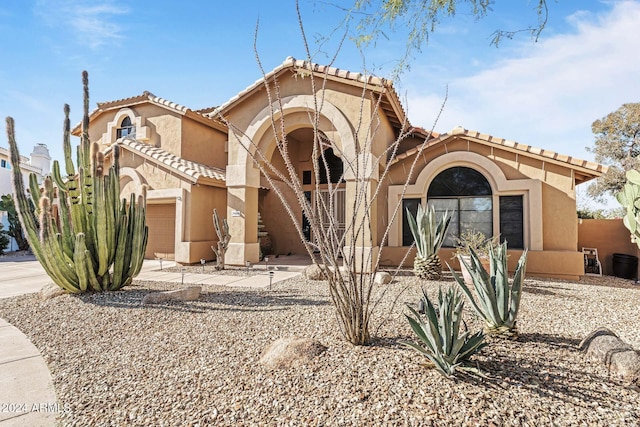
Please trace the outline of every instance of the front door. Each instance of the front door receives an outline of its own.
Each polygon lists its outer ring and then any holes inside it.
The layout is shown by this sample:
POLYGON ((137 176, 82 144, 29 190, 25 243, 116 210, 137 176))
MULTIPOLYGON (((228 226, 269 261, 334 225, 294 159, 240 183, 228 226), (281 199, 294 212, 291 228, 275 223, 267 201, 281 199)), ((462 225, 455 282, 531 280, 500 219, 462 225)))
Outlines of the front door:
MULTIPOLYGON (((323 201, 327 211, 321 213, 322 228, 327 232, 327 236, 333 239, 335 235, 336 244, 341 241, 345 233, 346 227, 346 189, 342 188, 333 190, 333 203, 331 203, 331 194, 329 190, 320 190, 316 192, 317 197, 321 197, 323 201)), ((344 242, 342 242, 342 246, 344 246, 344 242)))

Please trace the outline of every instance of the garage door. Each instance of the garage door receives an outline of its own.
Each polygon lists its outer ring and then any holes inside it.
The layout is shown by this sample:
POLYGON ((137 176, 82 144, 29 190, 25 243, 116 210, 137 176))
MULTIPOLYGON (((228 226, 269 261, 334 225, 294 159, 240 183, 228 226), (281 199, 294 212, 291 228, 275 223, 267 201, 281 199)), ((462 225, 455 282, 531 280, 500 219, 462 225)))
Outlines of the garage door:
POLYGON ((176 208, 175 204, 162 204, 157 205, 147 205, 146 219, 149 230, 148 242, 146 251, 145 258, 150 259, 161 258, 170 260, 174 260, 175 250, 175 214, 176 208))

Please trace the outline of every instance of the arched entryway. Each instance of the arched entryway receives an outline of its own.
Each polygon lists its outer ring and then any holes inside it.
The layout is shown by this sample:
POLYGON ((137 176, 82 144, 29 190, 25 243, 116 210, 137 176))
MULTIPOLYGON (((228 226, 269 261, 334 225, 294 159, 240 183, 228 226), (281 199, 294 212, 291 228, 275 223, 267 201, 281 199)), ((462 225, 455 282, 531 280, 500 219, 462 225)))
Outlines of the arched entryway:
MULTIPOLYGON (((315 163, 319 169, 316 174, 313 158, 314 133, 312 128, 297 128, 286 135, 288 153, 292 161, 296 176, 300 179, 305 198, 315 207, 317 202, 322 201, 327 208, 327 212, 323 212, 319 215, 322 226, 327 229, 332 226, 336 226, 335 234, 340 238, 344 235, 346 219, 346 184, 344 178, 344 165, 337 149, 326 135, 320 132, 320 136, 324 150, 324 156, 318 156, 315 163)), ((269 232, 274 252, 279 253, 304 253, 306 250, 288 212, 282 204, 274 188, 268 189, 263 177, 264 189, 260 189, 258 206, 264 226, 269 232)), ((316 238, 312 233, 309 220, 303 212, 294 192, 284 184, 278 175, 273 171, 270 175, 272 181, 269 185, 278 187, 278 191, 288 200, 295 218, 301 225, 304 237, 308 242, 316 238)), ((271 153, 269 161, 284 176, 289 177, 285 162, 279 150, 275 149, 271 153)))

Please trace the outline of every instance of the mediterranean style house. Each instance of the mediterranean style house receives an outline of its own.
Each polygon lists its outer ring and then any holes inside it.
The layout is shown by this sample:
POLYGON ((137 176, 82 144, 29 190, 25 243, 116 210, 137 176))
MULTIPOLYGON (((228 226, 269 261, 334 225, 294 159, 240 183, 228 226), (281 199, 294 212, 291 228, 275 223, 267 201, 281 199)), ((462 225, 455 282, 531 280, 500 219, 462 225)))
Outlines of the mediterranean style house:
MULTIPOLYGON (((30 157, 21 156, 20 162, 20 166, 25 184, 29 182, 29 174, 34 173, 37 179, 40 184, 44 181, 44 177, 50 173, 51 159, 47 146, 44 144, 36 144, 30 157)), ((10 162, 10 154, 8 149, 0 147, 0 196, 8 194, 13 194, 11 165, 10 162)), ((8 216, 6 212, 0 210, 0 223, 2 223, 5 231, 9 228, 8 216)), ((10 242, 7 249, 12 250, 18 249, 14 239, 10 237, 10 242)))
MULTIPOLYGON (((523 249, 528 249, 528 274, 574 279, 584 274, 584 258, 578 247, 578 221, 576 213, 575 186, 604 174, 605 166, 462 128, 434 136, 411 126, 392 84, 384 79, 287 58, 283 63, 219 107, 193 110, 146 92, 130 98, 100 103, 90 115, 90 140, 98 143, 108 159, 114 145, 120 146, 121 187, 125 195, 147 184, 149 240, 146 256, 150 258, 172 258, 181 263, 194 263, 214 257, 211 247, 217 239, 212 222, 213 208, 226 215, 232 236, 225 262, 234 266, 260 261, 259 224, 270 236, 272 253, 306 253, 297 233, 273 189, 268 187, 250 154, 259 148, 276 167, 283 167, 271 122, 272 113, 284 119, 290 155, 308 197, 324 197, 313 193, 312 152, 313 130, 309 112, 319 111, 317 128, 328 142, 326 154, 328 167, 342 169, 342 163, 363 161, 370 170, 366 180, 377 186, 383 168, 390 166, 370 213, 372 245, 361 250, 381 254, 383 265, 398 265, 412 241, 403 212, 416 210, 418 203, 431 203, 438 210, 456 212, 440 258, 451 263, 453 237, 470 228, 507 239, 513 264, 523 249), (402 211, 391 225, 387 243, 380 248, 384 232, 398 202, 402 211), (415 171, 403 197, 402 190, 409 168, 419 154, 415 171), (274 87, 277 81, 279 101, 268 96, 264 82, 274 87), (401 135, 406 135, 395 154, 390 155, 387 148, 401 135), (312 74, 322 83, 312 85, 312 74), (417 149, 428 138, 423 152, 417 149), (370 138, 370 144, 363 144, 363 138, 370 138), (362 154, 363 145, 370 151, 362 154)), ((354 197, 355 178, 346 173, 335 200, 335 217, 342 223, 353 214, 347 201, 354 197)), ((299 209, 293 213, 302 224, 305 218, 299 209)), ((72 134, 79 136, 80 126, 75 127, 72 134)))

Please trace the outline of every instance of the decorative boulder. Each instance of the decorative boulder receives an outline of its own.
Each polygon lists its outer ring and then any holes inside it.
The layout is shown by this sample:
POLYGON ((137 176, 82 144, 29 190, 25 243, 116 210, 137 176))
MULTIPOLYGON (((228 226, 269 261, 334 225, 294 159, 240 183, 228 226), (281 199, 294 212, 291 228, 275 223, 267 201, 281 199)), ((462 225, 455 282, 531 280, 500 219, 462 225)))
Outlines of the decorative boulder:
POLYGON ((375 275, 374 279, 374 283, 378 285, 382 285, 390 283, 392 280, 392 276, 387 272, 377 272, 375 275))
POLYGON ((629 345, 620 339, 617 335, 607 328, 600 328, 587 336, 581 343, 579 348, 592 358, 606 365, 609 371, 620 376, 624 380, 636 385, 640 385, 640 352, 636 351, 629 345))
POLYGON ((65 294, 67 292, 53 282, 49 282, 42 287, 39 293, 41 299, 46 300, 52 299, 65 294))
POLYGON ((145 295, 142 301, 142 305, 155 304, 174 300, 177 301, 189 301, 196 300, 199 298, 201 291, 201 286, 193 286, 182 289, 170 291, 166 291, 150 293, 145 295))
POLYGON ((310 362, 316 357, 323 353, 327 348, 318 341, 306 338, 292 337, 285 337, 275 341, 266 348, 263 352, 259 363, 271 369, 281 369, 294 368, 310 362))
POLYGON ((325 280, 326 276, 318 264, 312 264, 305 268, 303 275, 306 279, 311 280, 325 280))

